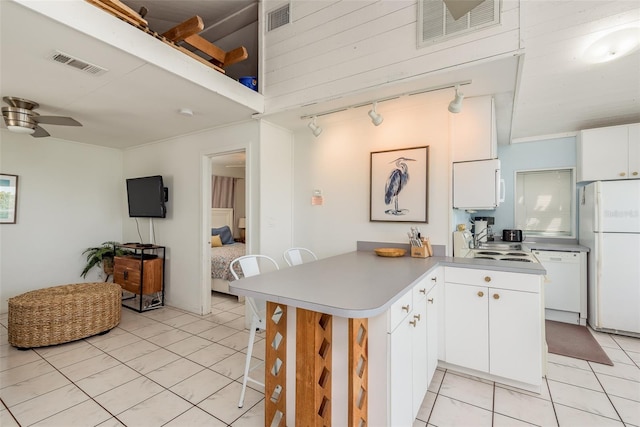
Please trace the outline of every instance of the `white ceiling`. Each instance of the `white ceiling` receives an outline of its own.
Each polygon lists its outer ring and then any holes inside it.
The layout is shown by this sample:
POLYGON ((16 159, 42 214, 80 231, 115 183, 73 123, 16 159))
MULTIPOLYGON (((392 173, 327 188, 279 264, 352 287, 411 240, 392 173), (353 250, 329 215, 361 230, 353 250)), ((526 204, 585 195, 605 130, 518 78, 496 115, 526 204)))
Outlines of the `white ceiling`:
MULTIPOLYGON (((26 98, 40 103, 39 114, 71 116, 83 124, 82 128, 48 125, 43 126, 53 137, 112 147, 125 148, 198 131, 241 120, 249 120, 256 111, 191 81, 184 79, 148 62, 56 22, 12 1, 0 0, 0 95, 26 98), (109 72, 100 77, 89 76, 47 60, 47 56, 55 49, 74 54, 89 62, 108 68, 109 72), (192 118, 176 113, 182 107, 188 107, 197 113, 192 118)), ((640 121, 640 51, 616 61, 593 65, 583 60, 584 49, 599 36, 611 30, 640 24, 640 7, 637 1, 620 0, 616 1, 539 1, 525 0, 520 2, 522 10, 521 36, 525 52, 521 70, 518 75, 518 61, 514 58, 457 70, 455 76, 434 75, 387 87, 377 88, 312 108, 326 110, 416 89, 432 87, 447 81, 473 79, 466 95, 495 94, 498 106, 501 141, 575 132, 579 129, 640 121)), ((141 1, 123 0, 136 11, 143 5, 150 11, 145 17, 154 31, 162 32, 196 14, 204 18, 206 30, 203 34, 212 42, 255 19, 257 8, 255 0, 141 1)), ((315 112, 310 107, 266 117, 277 122, 297 127, 306 125, 299 116, 315 112)), ((236 92, 242 96, 245 87, 236 92)))

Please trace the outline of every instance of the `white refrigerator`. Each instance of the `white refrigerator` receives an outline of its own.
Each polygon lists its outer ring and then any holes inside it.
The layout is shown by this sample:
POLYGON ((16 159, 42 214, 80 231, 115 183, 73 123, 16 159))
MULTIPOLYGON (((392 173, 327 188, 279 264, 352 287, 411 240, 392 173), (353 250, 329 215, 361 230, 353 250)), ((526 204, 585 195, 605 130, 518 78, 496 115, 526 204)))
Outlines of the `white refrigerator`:
POLYGON ((593 329, 635 336, 640 336, 640 180, 624 180, 622 181, 596 181, 582 188, 580 193, 579 210, 579 243, 590 248, 588 255, 588 322, 593 329))

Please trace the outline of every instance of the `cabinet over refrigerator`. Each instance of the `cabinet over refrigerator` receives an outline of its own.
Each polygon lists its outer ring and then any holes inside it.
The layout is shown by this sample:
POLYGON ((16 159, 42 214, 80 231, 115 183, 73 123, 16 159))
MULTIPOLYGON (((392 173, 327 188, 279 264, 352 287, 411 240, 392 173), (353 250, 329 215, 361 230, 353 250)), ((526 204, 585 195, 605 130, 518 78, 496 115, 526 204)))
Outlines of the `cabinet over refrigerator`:
POLYGON ((472 210, 492 210, 498 207, 501 202, 504 202, 504 182, 500 176, 500 160, 496 159, 466 162, 453 163, 453 208, 457 209, 472 210))

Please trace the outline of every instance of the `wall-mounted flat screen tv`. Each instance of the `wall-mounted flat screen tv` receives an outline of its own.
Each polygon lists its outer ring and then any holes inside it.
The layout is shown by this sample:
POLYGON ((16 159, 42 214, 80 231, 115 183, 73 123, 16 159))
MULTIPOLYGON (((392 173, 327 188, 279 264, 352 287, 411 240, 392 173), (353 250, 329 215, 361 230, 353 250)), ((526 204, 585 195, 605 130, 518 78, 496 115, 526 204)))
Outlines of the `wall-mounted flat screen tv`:
POLYGON ((128 202, 129 217, 166 218, 166 209, 165 202, 168 201, 168 190, 164 187, 162 176, 154 176, 126 179, 128 202))

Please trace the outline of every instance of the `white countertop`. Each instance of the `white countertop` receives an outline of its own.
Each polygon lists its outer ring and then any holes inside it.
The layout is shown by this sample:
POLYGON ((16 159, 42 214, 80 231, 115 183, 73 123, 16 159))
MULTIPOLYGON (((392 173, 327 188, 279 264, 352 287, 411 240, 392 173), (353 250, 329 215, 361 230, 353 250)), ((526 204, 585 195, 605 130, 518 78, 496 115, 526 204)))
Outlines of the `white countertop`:
POLYGON ((229 287, 232 294, 241 295, 348 318, 365 318, 374 317, 384 312, 398 299, 414 286, 420 279, 439 266, 448 266, 541 275, 547 273, 540 264, 511 263, 507 261, 480 260, 446 257, 414 258, 407 256, 395 258, 378 256, 372 251, 355 251, 308 263, 230 282, 229 287))

